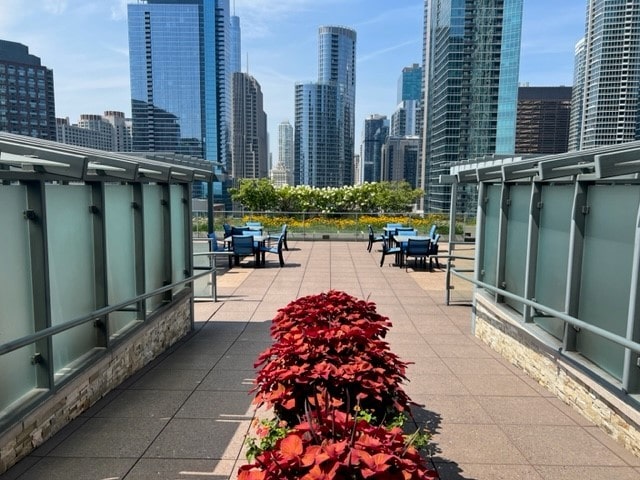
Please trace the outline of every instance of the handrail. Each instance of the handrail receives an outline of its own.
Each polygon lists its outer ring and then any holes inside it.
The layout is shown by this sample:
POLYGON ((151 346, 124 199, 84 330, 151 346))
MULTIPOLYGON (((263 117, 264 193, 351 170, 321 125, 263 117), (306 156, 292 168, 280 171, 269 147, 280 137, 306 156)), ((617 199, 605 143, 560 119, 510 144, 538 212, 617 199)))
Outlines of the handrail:
MULTIPOLYGON (((522 303, 533 308, 538 311, 559 319, 571 325, 588 331, 629 349, 636 353, 640 353, 640 343, 632 341, 628 339, 578 319, 569 315, 502 289, 461 274, 455 269, 447 267, 447 285, 449 281, 449 274, 452 274, 477 286, 503 296, 522 303)), ((452 259, 458 257, 450 256, 452 259)))
POLYGON ((121 311, 130 305, 165 292, 183 284, 190 283, 199 278, 210 274, 213 269, 208 269, 207 271, 156 289, 151 292, 139 295, 129 300, 95 310, 91 313, 58 325, 48 327, 28 335, 0 345, 0 356, 11 352, 36 342, 37 341, 60 333, 116 311, 121 311))

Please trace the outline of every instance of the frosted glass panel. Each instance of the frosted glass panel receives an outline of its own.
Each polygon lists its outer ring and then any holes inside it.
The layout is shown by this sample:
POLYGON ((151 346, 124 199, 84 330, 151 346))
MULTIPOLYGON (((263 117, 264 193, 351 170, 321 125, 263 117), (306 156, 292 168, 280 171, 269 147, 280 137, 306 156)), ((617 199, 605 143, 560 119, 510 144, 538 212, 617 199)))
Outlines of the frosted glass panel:
MULTIPOLYGON (((119 185, 107 184, 105 188, 105 215, 107 270, 108 288, 108 303, 112 305, 126 301, 136 296, 135 254, 134 211, 131 205, 133 201, 133 187, 129 185, 119 185)), ((134 312, 115 312, 109 315, 109 331, 112 338, 135 324, 142 316, 134 312)))
MULTIPOLYGON (((50 268, 51 310, 52 325, 58 325, 94 311, 96 306, 94 292, 95 287, 94 262, 93 218, 89 211, 91 203, 91 188, 83 185, 68 186, 54 185, 46 185, 49 264, 50 268)), ((96 347, 96 338, 93 323, 89 322, 53 337, 54 371, 57 378, 71 372, 65 368, 96 347)))
MULTIPOLYGON (((156 185, 143 185, 144 217, 145 273, 145 279, 146 293, 165 285, 164 266, 165 262, 164 255, 165 247, 163 243, 164 233, 162 197, 162 190, 160 186, 156 185)), ((162 302, 162 295, 158 295, 147 300, 147 311, 150 312, 156 309, 162 302)))
POLYGON ((485 206, 485 222, 483 232, 483 253, 482 251, 483 265, 479 268, 481 269, 480 280, 491 285, 496 285, 496 274, 498 243, 498 234, 500 210, 501 185, 487 185, 485 190, 487 199, 485 206))
MULTIPOLYGON (((198 279, 193 282, 194 297, 206 297, 210 298, 212 295, 212 289, 211 276, 207 275, 198 279)), ((194 270, 194 274, 202 273, 202 270, 196 270, 195 267, 204 267, 209 268, 209 258, 206 256, 202 256, 194 255, 193 262, 194 270)), ((193 253, 209 252, 209 241, 197 241, 193 241, 193 253)))
MULTIPOLYGON (((602 185, 588 187, 588 203, 591 209, 586 218, 586 226, 579 310, 579 318, 589 323, 623 336, 625 335, 629 301, 632 264, 635 228, 638 206, 640 202, 640 187, 631 185, 621 186, 602 185)), ((622 375, 624 348, 609 341, 600 338, 583 329, 577 335, 577 348, 586 357, 619 379, 622 375)))
MULTIPOLYGON (((541 193, 541 199, 543 206, 540 212, 538 250, 534 296, 539 303, 559 311, 565 311, 565 295, 566 291, 571 219, 574 191, 574 185, 543 185, 541 193)), ((561 340, 564 333, 564 322, 557 319, 534 317, 534 322, 549 333, 561 340)))
MULTIPOLYGON (((171 222, 172 268, 172 282, 186 279, 185 270, 187 270, 186 259, 186 243, 191 237, 191 231, 185 232, 185 207, 183 203, 184 191, 182 186, 178 185, 170 185, 171 222)), ((174 293, 185 288, 184 286, 174 289, 174 293)))
MULTIPOLYGON (((29 248, 28 223, 23 217, 23 212, 27 209, 26 188, 20 185, 0 186, 0 286, 0 344, 34 333, 33 300, 31 278, 31 261, 29 248)), ((31 345, 0 357, 0 411, 36 387, 35 369, 30 360, 35 350, 35 346, 31 345)), ((41 265, 37 270, 42 271, 41 265)))
MULTIPOLYGON (((524 296, 525 273, 527 254, 527 244, 531 190, 531 185, 512 185, 509 191, 510 204, 508 210, 507 233, 505 259, 505 274, 506 290, 520 296, 524 296)), ((506 303, 522 314, 523 308, 522 303, 506 298, 506 303)))

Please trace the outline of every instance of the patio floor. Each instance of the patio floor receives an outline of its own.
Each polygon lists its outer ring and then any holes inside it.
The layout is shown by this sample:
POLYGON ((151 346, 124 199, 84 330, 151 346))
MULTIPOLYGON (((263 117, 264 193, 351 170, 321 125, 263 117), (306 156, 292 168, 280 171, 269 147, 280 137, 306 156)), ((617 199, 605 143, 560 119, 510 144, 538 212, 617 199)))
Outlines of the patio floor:
MULTIPOLYGON (((547 480, 640 479, 640 459, 633 456, 598 429, 471 335, 470 306, 445 306, 444 270, 415 271, 379 264, 380 252, 366 252, 366 242, 290 241, 284 268, 278 268, 277 256, 269 256, 266 269, 246 268, 249 260, 218 277, 219 302, 195 302, 196 331, 107 396, 0 478, 25 480, 168 479, 235 479, 238 466, 244 462, 243 442, 255 413, 248 394, 254 373, 252 365, 258 354, 270 345, 269 324, 278 309, 298 297, 334 289, 376 302, 379 313, 388 316, 394 324, 387 338, 393 352, 409 363, 407 394, 420 405, 415 414, 433 429, 434 462, 442 480, 485 480, 508 479, 547 480)), ((464 288, 456 287, 455 294, 465 297, 464 288)))

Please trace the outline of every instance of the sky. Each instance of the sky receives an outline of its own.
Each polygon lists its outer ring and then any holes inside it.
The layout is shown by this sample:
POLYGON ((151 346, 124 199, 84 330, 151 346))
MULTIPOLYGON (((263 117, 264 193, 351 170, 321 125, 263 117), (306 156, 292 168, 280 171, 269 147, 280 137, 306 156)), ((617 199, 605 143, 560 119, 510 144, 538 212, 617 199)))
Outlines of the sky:
MULTIPOLYGON (((322 25, 346 26, 356 30, 356 152, 358 152, 365 118, 372 114, 391 115, 396 107, 397 83, 403 67, 422 62, 423 0, 230 0, 232 12, 239 16, 242 33, 242 70, 252 75, 261 84, 268 121, 270 149, 277 161, 278 124, 285 119, 294 124, 294 87, 296 82, 312 82, 317 80, 317 53, 318 27, 322 25)), ((101 114, 107 110, 123 111, 127 117, 131 115, 126 4, 133 0, 0 0, 0 39, 22 43, 54 73, 56 117, 68 117, 75 124, 82 113, 101 114)), ((573 57, 575 44, 584 34, 586 0, 524 0, 519 82, 535 86, 572 85, 573 57)))

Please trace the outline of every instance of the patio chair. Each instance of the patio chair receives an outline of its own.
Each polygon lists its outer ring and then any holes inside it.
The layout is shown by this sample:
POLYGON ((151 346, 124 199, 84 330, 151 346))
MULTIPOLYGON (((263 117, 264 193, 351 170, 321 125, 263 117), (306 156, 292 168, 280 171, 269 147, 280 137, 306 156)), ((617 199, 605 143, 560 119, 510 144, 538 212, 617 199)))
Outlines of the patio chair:
POLYGON ((437 225, 435 224, 433 224, 430 228, 428 235, 431 240, 435 239, 435 237, 437 229, 437 225))
POLYGON ((384 260, 386 256, 391 254, 396 256, 396 263, 402 264, 402 249, 399 247, 389 247, 389 241, 387 238, 383 238, 382 245, 382 255, 380 263, 381 268, 384 264, 384 260))
POLYGON ((276 235, 268 235, 267 240, 268 242, 273 240, 278 241, 282 235, 283 239, 283 248, 288 251, 287 238, 287 224, 284 224, 281 229, 280 233, 276 235))
POLYGON ((278 239, 276 246, 270 245, 262 245, 259 249, 263 257, 263 264, 264 262, 264 257, 265 253, 278 254, 280 267, 283 267, 284 265, 283 253, 282 252, 284 244, 284 236, 285 235, 281 234, 278 239))
MULTIPOLYGON (((228 256, 229 266, 230 269, 232 265, 231 252, 227 246, 223 243, 217 240, 216 234, 217 233, 213 232, 208 234, 209 244, 209 249, 211 252, 227 252, 225 256, 228 256)), ((221 253, 218 255, 223 256, 223 253, 221 253)), ((215 260, 215 255, 214 258, 215 260)))
POLYGON ((232 227, 228 223, 224 223, 223 225, 224 233, 224 238, 231 237, 233 233, 232 232, 232 227))
POLYGON ((432 262, 435 258, 436 266, 437 268, 441 268, 437 257, 438 253, 438 242, 440 238, 440 234, 435 234, 435 235, 430 243, 429 253, 429 257, 430 269, 434 268, 433 267, 432 262))
POLYGON ((426 265, 426 259, 429 255, 430 249, 430 239, 417 239, 409 238, 407 244, 406 248, 404 252, 406 270, 408 269, 409 257, 414 257, 415 267, 417 268, 419 259, 421 265, 426 265))
POLYGON ((249 256, 254 256, 255 261, 257 266, 259 262, 258 253, 254 246, 254 239, 252 235, 232 235, 232 248, 235 264, 235 265, 239 265, 241 258, 249 256))
POLYGON ((382 242, 384 239, 384 235, 377 235, 375 234, 371 225, 368 225, 368 244, 367 248, 368 252, 371 252, 373 244, 377 242, 382 242))

